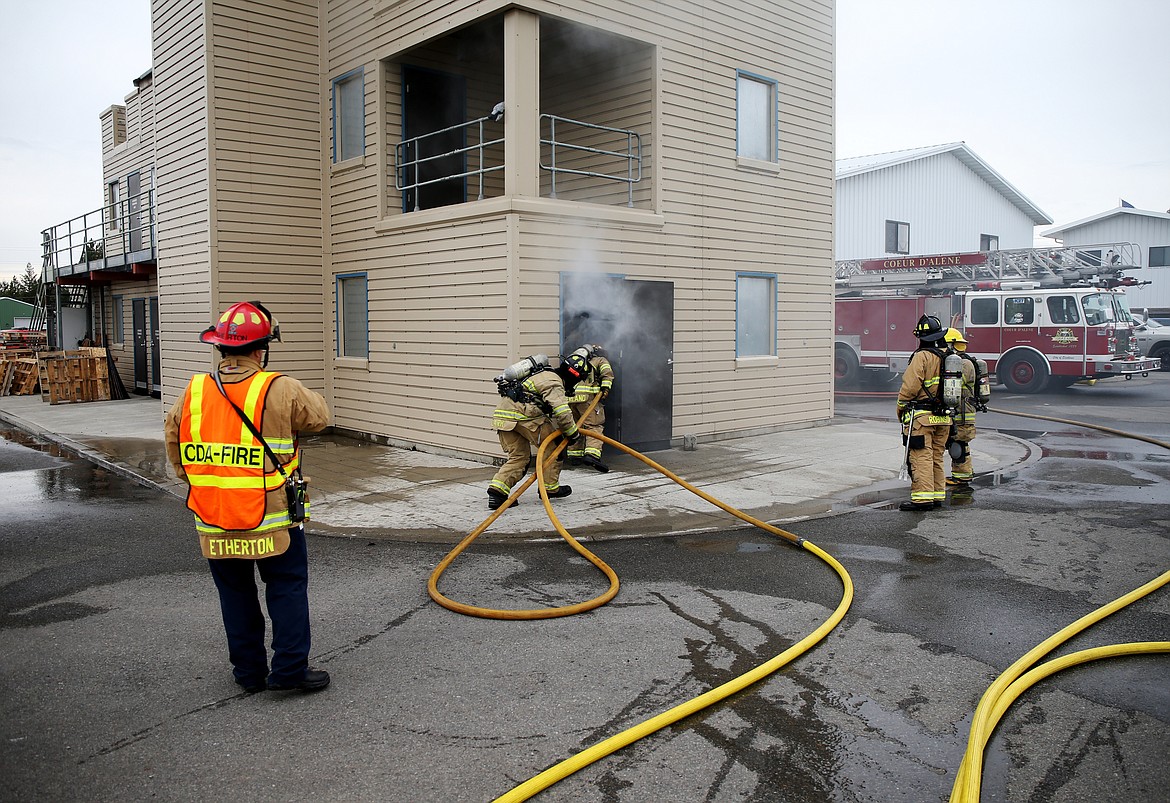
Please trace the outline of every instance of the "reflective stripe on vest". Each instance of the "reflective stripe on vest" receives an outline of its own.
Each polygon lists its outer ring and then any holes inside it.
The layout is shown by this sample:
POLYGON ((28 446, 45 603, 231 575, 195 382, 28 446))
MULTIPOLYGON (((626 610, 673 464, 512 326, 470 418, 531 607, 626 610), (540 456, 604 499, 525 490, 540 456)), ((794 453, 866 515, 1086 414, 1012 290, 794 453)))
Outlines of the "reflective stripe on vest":
MULTIPOLYGON (((275 468, 267 472, 263 445, 254 437, 237 413, 219 391, 210 375, 196 375, 189 384, 184 402, 185 414, 180 426, 180 457, 190 485, 186 506, 195 513, 197 530, 206 534, 228 531, 249 531, 258 532, 290 526, 287 510, 269 514, 266 509, 267 492, 282 489, 284 479, 275 468)), ((279 373, 258 372, 245 380, 223 385, 229 396, 261 432, 264 405, 269 387, 279 373)), ((266 438, 275 455, 293 455, 289 462, 282 464, 287 472, 293 471, 299 463, 292 438, 266 438)))

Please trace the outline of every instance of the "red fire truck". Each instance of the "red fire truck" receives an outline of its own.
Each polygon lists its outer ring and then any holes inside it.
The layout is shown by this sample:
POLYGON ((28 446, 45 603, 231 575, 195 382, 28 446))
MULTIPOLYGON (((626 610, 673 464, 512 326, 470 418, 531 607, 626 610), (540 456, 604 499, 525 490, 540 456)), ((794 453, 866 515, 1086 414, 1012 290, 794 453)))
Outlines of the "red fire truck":
POLYGON ((856 386, 869 370, 873 378, 888 379, 903 371, 917 343, 912 330, 921 315, 931 314, 964 333, 970 353, 985 360, 996 379, 1013 392, 1036 393, 1050 386, 1067 386, 1081 379, 1144 375, 1159 369, 1159 359, 1139 356, 1124 288, 1137 283, 1122 272, 1135 267, 1140 248, 1128 242, 1096 245, 838 261, 836 267, 835 377, 839 387, 856 386))

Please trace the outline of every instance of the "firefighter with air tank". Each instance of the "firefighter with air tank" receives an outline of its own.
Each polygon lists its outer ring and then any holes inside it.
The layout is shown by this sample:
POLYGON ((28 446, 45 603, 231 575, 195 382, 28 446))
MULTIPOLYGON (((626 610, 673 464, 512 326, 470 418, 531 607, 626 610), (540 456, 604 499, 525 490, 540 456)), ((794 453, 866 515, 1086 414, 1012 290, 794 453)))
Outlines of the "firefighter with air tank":
MULTIPOLYGON (((577 383, 586 372, 586 358, 575 353, 563 358, 556 369, 552 369, 547 356, 543 354, 532 355, 510 366, 500 375, 494 378, 502 399, 492 415, 492 427, 496 431, 506 459, 491 481, 487 490, 489 510, 494 510, 500 507, 512 492, 513 486, 523 477, 531 455, 531 446, 538 446, 551 433, 559 429, 562 437, 570 442, 570 448, 585 447, 572 413, 566 391, 577 383)), ((561 498, 571 495, 571 486, 559 484, 564 451, 547 465, 544 472, 545 489, 550 498, 561 498)))
POLYGON ((943 453, 950 435, 953 413, 961 398, 961 368, 958 356, 951 353, 952 365, 944 365, 948 355, 938 347, 947 332, 938 317, 926 315, 920 318, 914 330, 920 346, 913 353, 903 376, 897 402, 897 414, 902 426, 911 480, 910 500, 902 503, 900 509, 906 511, 923 511, 941 507, 946 491, 943 453))
POLYGON ((986 362, 966 353, 967 342, 962 333, 954 328, 948 328, 943 338, 950 351, 962 358, 962 383, 961 400, 955 415, 951 436, 947 444, 947 450, 951 459, 951 473, 946 479, 946 485, 951 488, 962 489, 968 488, 973 476, 973 470, 970 444, 976 436, 975 420, 977 411, 986 411, 986 403, 990 398, 990 384, 986 362))
MULTIPOLYGON (((603 432, 605 421, 604 404, 613 386, 615 375, 604 349, 597 345, 587 344, 573 352, 587 357, 587 372, 573 390, 570 401, 574 416, 585 430, 603 432), (597 396, 601 396, 586 420, 580 420, 585 411, 597 396)), ((579 463, 589 466, 602 473, 609 472, 608 466, 601 461, 602 441, 585 433, 583 448, 568 450, 567 455, 570 466, 579 463)))

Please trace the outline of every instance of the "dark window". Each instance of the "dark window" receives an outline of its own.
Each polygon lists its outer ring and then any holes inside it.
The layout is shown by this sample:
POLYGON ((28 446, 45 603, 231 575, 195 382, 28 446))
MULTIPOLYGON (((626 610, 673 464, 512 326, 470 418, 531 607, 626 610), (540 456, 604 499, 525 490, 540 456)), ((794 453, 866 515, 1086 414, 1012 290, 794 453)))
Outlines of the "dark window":
POLYGON ((1149 252, 1148 267, 1166 267, 1170 266, 1170 246, 1158 246, 1156 247, 1150 247, 1149 252))
POLYGON ((998 300, 995 298, 979 298, 971 300, 971 323, 977 325, 994 325, 998 323, 998 300))
POLYGON ((1006 325, 1031 325, 1034 321, 1034 303, 1032 297, 1010 297, 1004 299, 1004 321, 1006 325))
POLYGON ((999 250, 999 238, 997 235, 981 234, 979 250, 982 251, 999 250))
POLYGON ((1075 296, 1052 296, 1047 299, 1048 316, 1051 323, 1063 325, 1079 323, 1079 312, 1075 296))
POLYGON ((908 254, 910 250, 909 241, 909 223, 887 220, 885 224, 885 238, 886 244, 885 251, 889 253, 908 254))

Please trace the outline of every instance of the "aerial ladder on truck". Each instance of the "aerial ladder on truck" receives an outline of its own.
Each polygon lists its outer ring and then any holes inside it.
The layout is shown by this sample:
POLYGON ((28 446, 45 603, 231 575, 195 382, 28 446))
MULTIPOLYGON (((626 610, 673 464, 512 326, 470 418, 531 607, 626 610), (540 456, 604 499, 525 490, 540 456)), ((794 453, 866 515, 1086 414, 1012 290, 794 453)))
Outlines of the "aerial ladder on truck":
POLYGON ((1004 384, 1033 393, 1047 385, 1050 378, 1060 383, 1085 377, 1129 375, 1158 369, 1156 361, 1140 360, 1122 288, 1145 285, 1124 273, 1140 267, 1140 247, 1128 242, 1115 243, 946 254, 894 256, 837 262, 835 275, 834 378, 841 387, 856 384, 868 370, 877 379, 901 372, 917 344, 912 335, 914 324, 922 314, 935 315, 959 329, 971 324, 978 328, 982 356, 1004 384), (1072 311, 1085 305, 1083 313, 1072 311))
POLYGON ((1124 276, 1124 271, 1140 268, 1140 247, 1130 242, 1086 245, 879 258, 840 260, 835 263, 836 296, 861 295, 874 290, 899 290, 903 295, 968 288, 992 289, 994 283, 1031 282, 1042 288, 1081 286, 1119 287, 1140 285, 1134 278, 1124 276))

